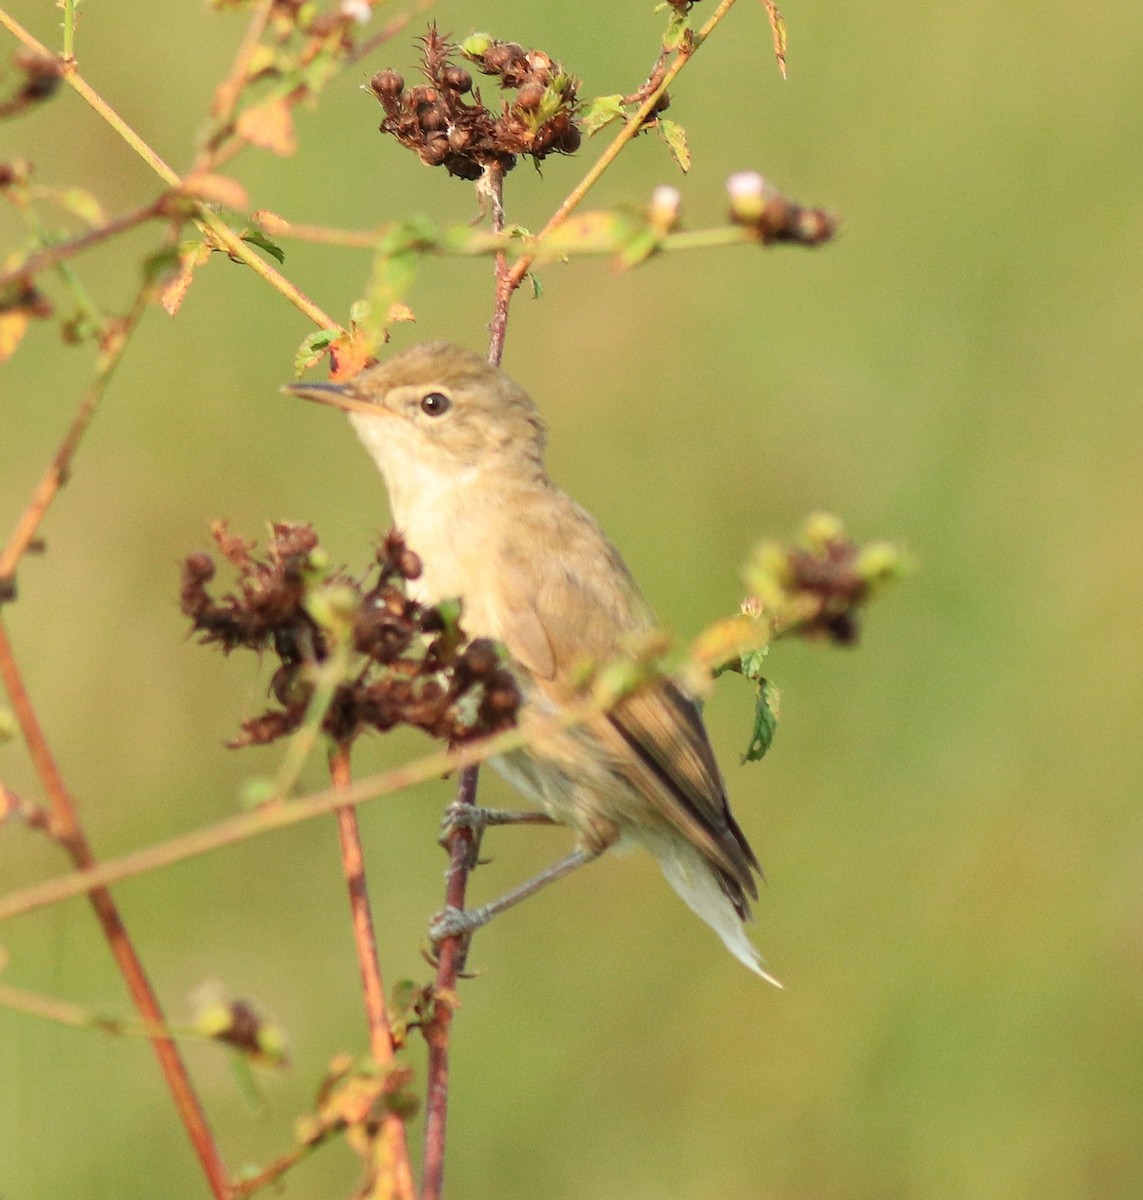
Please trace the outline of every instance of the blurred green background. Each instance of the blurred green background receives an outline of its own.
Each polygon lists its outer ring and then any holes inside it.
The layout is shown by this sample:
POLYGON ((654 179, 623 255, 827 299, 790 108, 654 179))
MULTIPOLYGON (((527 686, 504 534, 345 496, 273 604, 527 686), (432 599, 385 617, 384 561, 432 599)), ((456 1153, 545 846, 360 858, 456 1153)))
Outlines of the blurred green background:
MULTIPOLYGON (((707 710, 738 815, 769 871, 754 936, 788 990, 770 990, 738 966, 641 857, 607 859, 480 934, 457 1028, 448 1182, 451 1196, 718 1200, 1068 1200, 1143 1196, 1143 827, 1139 746, 1143 311, 1143 25, 1137 4, 789 4, 791 79, 779 79, 761 5, 741 2, 671 91, 696 161, 683 180, 656 138, 641 138, 597 188, 595 203, 642 202, 657 183, 679 184, 691 225, 721 220, 727 174, 757 168, 794 197, 841 212, 843 234, 824 250, 729 251, 666 259, 621 276, 597 260, 543 270, 543 299, 517 298, 504 363, 537 397, 550 423, 552 474, 602 519, 667 624, 688 636, 738 602, 740 565, 759 536, 786 533, 819 507, 839 513, 857 537, 904 540, 923 570, 876 605, 856 651, 785 646, 771 658, 784 718, 770 758, 738 768, 749 727, 750 688, 728 679, 707 710)), ((223 749, 240 718, 260 710, 268 673, 189 643, 177 605, 178 566, 217 515, 252 533, 268 519, 311 519, 336 560, 362 566, 385 519, 380 481, 347 427, 330 413, 278 397, 307 323, 249 272, 217 257, 202 271, 176 321, 149 314, 45 528, 49 553, 22 566, 19 603, 5 610, 31 690, 100 855, 110 856, 233 813, 243 780, 273 768, 274 753, 223 749)), ((294 1069, 264 1079, 265 1113, 251 1112, 213 1047, 186 1050, 229 1163, 264 1162, 285 1147, 332 1054, 366 1046, 332 823, 312 823, 120 886, 123 913, 174 1018, 208 979, 262 1003, 290 1032, 294 1069)), ((206 1195, 147 1046, 0 1011, 0 1193, 5 1200, 206 1195)), ((475 212, 470 188, 427 169, 375 132, 380 110, 359 85, 383 65, 412 68, 414 27, 298 117, 302 151, 287 161, 249 152, 233 166, 258 205, 297 219, 363 227, 419 212, 459 221, 475 212)), ((180 170, 243 28, 240 14, 208 12, 201 0, 87 5, 77 43, 84 74, 180 170)), ((646 4, 562 5, 440 0, 432 15, 455 35, 477 27, 548 50, 583 78, 586 95, 631 90, 652 64, 662 19, 646 4)), ((417 947, 443 892, 436 823, 452 789, 443 782, 362 810, 386 978, 428 977, 417 947)), ((0 373, 0 524, 9 529, 70 417, 92 360, 43 324, 0 373)), ((150 172, 65 88, 51 104, 0 127, 0 156, 33 158, 41 183, 86 185, 117 211, 158 192, 150 172)), ((7 981, 107 1012, 128 1008, 87 906, 73 902, 3 926, 7 981)), ((426 262, 395 344, 440 335, 481 347, 490 308, 489 263, 426 262)), ((364 255, 290 245, 287 271, 329 311, 342 317, 365 283, 364 255)), ((508 177, 509 219, 537 227, 599 149, 594 141, 579 156, 508 177)), ((474 894, 489 897, 563 850, 560 833, 500 831, 474 894)), ((79 260, 80 275, 109 306, 124 305, 155 229, 79 260)), ((301 1200, 349 1194, 358 1169, 347 1148, 326 1148, 289 1178, 284 1194, 301 1200)), ((59 853, 19 828, 0 838, 3 890, 62 870, 59 853)), ((19 0, 7 9, 55 46, 60 14, 44 0, 19 0)), ((425 743, 404 735, 360 752, 361 773, 419 754, 425 743)), ((17 742, 0 747, 0 780, 34 797, 38 788, 17 742)), ((484 777, 488 802, 513 803, 500 781, 484 777)), ((4 246, 19 235, 3 211, 4 246)))

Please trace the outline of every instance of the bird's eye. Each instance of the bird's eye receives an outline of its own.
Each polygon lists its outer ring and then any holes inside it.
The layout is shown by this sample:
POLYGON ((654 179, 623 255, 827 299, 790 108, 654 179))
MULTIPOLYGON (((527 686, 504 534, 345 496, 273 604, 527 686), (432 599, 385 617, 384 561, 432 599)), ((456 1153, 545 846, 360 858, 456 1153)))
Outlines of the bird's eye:
POLYGON ((451 406, 451 399, 439 392, 433 392, 424 396, 420 402, 421 409, 427 416, 438 417, 447 412, 451 406))

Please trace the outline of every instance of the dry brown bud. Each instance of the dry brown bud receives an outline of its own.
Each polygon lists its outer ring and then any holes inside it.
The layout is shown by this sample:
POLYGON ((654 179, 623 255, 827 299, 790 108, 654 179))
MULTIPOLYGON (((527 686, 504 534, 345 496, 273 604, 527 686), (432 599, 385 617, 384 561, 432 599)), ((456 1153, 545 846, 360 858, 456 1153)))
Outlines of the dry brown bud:
POLYGON ((469 147, 473 139, 472 131, 464 127, 454 126, 448 130, 448 140, 451 151, 461 152, 469 147))
POLYGON ((447 66, 443 72, 441 82, 447 88, 459 94, 464 94, 470 91, 472 87, 472 78, 468 71, 456 66, 447 66))
POLYGON ((516 102, 517 107, 524 111, 533 111, 539 108, 545 92, 545 86, 539 82, 531 81, 520 87, 517 93, 516 102))
POLYGON ((422 161, 431 166, 437 166, 442 164, 450 153, 447 136, 440 134, 434 134, 426 143, 420 154, 422 161))
POLYGON ((373 76, 370 85, 372 91, 381 97, 395 98, 401 94, 404 88, 404 79, 397 71, 386 69, 373 76))
POLYGON ((560 152, 567 154, 573 154, 580 148, 582 141, 582 134, 577 126, 569 122, 567 129, 559 136, 557 148, 560 152))

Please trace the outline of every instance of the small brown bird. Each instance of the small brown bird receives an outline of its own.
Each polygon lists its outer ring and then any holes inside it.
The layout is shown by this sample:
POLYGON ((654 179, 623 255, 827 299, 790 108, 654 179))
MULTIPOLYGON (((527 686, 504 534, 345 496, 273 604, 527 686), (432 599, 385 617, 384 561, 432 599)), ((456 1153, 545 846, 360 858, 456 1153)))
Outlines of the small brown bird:
MULTIPOLYGON (((293 383, 286 391, 343 408, 385 478, 394 522, 424 562, 421 576, 409 587, 425 603, 460 597, 467 633, 497 639, 506 649, 524 695, 523 717, 553 713, 583 695, 584 664, 606 665, 631 653, 632 642, 656 628, 653 617, 625 563, 592 516, 550 481, 544 467, 545 427, 531 398, 512 379, 477 354, 442 341, 412 347, 342 383, 293 383)), ((757 894, 758 861, 729 809, 725 787, 697 707, 672 681, 661 677, 625 696, 606 714, 545 739, 541 748, 511 752, 492 764, 555 821, 572 827, 578 849, 542 875, 484 908, 448 912, 433 930, 438 936, 468 930, 616 844, 643 846, 655 856, 669 883, 744 964, 774 983, 741 927, 757 894)))

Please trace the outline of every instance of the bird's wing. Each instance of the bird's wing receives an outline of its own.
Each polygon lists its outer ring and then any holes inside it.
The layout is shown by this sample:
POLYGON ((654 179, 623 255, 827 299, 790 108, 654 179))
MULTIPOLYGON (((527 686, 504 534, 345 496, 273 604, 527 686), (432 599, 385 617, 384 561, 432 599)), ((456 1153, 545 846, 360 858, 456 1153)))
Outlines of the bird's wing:
MULTIPOLYGON (((590 516, 569 501, 554 527, 541 536, 557 539, 557 553, 536 556, 532 537, 515 543, 527 549, 516 555, 509 546, 498 565, 500 590, 505 600, 498 633, 512 657, 535 678, 540 689, 559 702, 568 700, 577 665, 588 662, 603 666, 629 652, 628 639, 653 627, 653 618, 620 556, 590 516), (568 569, 572 563, 587 564, 582 570, 568 569)), ((609 751, 617 772, 718 869, 736 906, 744 907, 743 892, 758 896, 752 872, 761 868, 729 810, 724 783, 696 705, 671 681, 659 678, 625 697, 592 727, 609 751)))
POLYGON ((752 871, 760 871, 759 862, 730 812, 725 786, 697 706, 673 682, 663 679, 642 687, 620 700, 606 718, 629 752, 631 758, 623 766, 623 775, 697 848, 744 891, 756 899, 758 894, 752 871))

